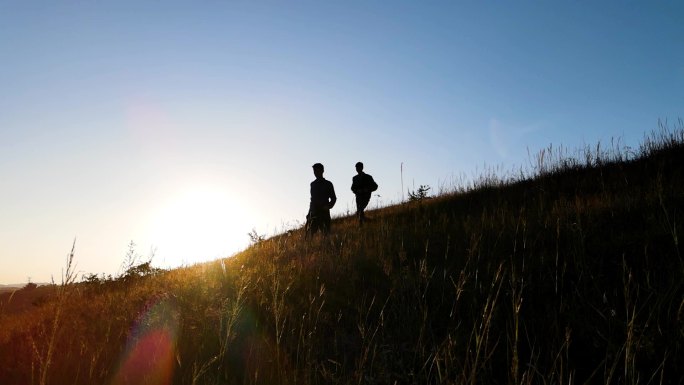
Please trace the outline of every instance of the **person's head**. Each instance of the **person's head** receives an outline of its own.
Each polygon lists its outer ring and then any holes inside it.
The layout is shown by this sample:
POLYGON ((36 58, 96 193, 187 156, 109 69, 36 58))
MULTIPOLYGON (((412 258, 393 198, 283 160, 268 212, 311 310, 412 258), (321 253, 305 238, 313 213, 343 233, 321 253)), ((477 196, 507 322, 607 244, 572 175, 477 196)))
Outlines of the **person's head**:
POLYGON ((318 178, 321 178, 323 175, 324 170, 324 166, 320 163, 316 163, 312 166, 313 168, 314 175, 318 178))
POLYGON ((356 171, 360 173, 363 171, 363 167, 364 167, 362 162, 357 162, 355 166, 356 167, 356 171))

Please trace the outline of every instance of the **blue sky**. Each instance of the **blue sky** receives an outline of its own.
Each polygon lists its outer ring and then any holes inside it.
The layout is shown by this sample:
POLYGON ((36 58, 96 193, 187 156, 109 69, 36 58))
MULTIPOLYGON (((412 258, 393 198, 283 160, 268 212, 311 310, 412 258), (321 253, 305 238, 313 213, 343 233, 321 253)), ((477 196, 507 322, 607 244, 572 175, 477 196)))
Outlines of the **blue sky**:
POLYGON ((355 2, 294 1, 290 2, 46 2, 0 1, 0 13, 0 273, 0 283, 58 280, 73 238, 80 272, 117 274, 131 239, 145 257, 155 248, 154 265, 177 266, 229 255, 248 245, 247 231, 269 234, 301 224, 307 209, 312 163, 323 162, 340 198, 334 214, 355 210, 350 186, 356 161, 362 160, 381 187, 370 206, 394 203, 402 198, 400 166, 404 167, 404 189, 423 184, 448 187, 452 180, 476 177, 485 166, 512 169, 529 164, 528 154, 552 144, 574 148, 617 139, 633 147, 662 120, 675 121, 684 115, 684 6, 677 2, 460 2, 371 1, 355 2))

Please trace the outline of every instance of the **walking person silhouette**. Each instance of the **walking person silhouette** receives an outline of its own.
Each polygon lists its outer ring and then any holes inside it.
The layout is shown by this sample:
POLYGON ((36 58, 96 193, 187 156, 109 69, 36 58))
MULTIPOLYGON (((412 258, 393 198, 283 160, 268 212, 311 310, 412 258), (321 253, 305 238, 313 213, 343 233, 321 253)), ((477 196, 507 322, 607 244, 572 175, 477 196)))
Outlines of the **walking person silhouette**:
POLYGON ((378 186, 372 176, 363 172, 363 168, 364 166, 362 162, 357 162, 355 166, 357 173, 357 175, 353 177, 353 182, 351 188, 356 197, 357 214, 361 226, 366 220, 364 211, 370 200, 372 192, 377 190, 378 186))
POLYGON ((324 167, 321 163, 317 163, 312 166, 316 179, 310 183, 310 192, 311 198, 309 211, 307 215, 306 232, 307 237, 311 236, 320 230, 325 235, 329 234, 331 222, 330 211, 335 204, 337 199, 334 189, 333 184, 324 178, 323 179, 324 167))

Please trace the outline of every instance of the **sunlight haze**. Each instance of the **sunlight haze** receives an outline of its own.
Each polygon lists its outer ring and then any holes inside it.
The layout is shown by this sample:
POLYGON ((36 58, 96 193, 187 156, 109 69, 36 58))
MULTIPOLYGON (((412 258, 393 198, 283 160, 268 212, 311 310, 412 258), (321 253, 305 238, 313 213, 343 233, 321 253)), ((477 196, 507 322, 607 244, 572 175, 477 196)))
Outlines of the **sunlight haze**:
POLYGON ((352 213, 356 207, 350 187, 356 161, 361 161, 380 186, 369 208, 399 203, 407 191, 428 184, 434 193, 474 179, 488 166, 512 170, 530 166, 529 155, 551 144, 574 148, 619 140, 623 146, 637 147, 644 135, 658 128, 659 119, 673 128, 684 115, 684 5, 680 2, 559 2, 383 1, 320 2, 316 1, 138 2, 46 2, 0 1, 0 284, 58 281, 74 239, 78 272, 118 275, 131 240, 144 260, 154 254, 152 264, 166 269, 232 255, 249 245, 249 231, 270 236, 305 223, 313 163, 321 162, 339 197, 332 215, 352 213))

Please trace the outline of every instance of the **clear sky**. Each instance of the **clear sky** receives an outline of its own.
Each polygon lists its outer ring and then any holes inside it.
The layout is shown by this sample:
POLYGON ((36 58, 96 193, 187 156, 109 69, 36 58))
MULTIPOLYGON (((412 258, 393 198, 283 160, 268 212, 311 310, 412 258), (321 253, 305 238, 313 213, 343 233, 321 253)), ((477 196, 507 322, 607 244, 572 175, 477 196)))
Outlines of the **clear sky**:
POLYGON ((307 209, 313 162, 322 162, 339 198, 334 215, 354 211, 351 183, 355 162, 363 161, 380 186, 370 206, 401 201, 401 164, 405 190, 423 184, 448 187, 461 177, 474 178, 485 167, 515 168, 529 163, 528 154, 551 144, 573 148, 619 138, 633 147, 662 120, 676 121, 684 115, 684 6, 682 2, 480 1, 142 1, 78 2, 0 1, 0 283, 59 281, 67 253, 75 239, 78 272, 117 274, 131 240, 143 257, 156 250, 152 264, 163 267, 185 265, 229 255, 247 246, 251 228, 267 235, 302 224, 307 209))

